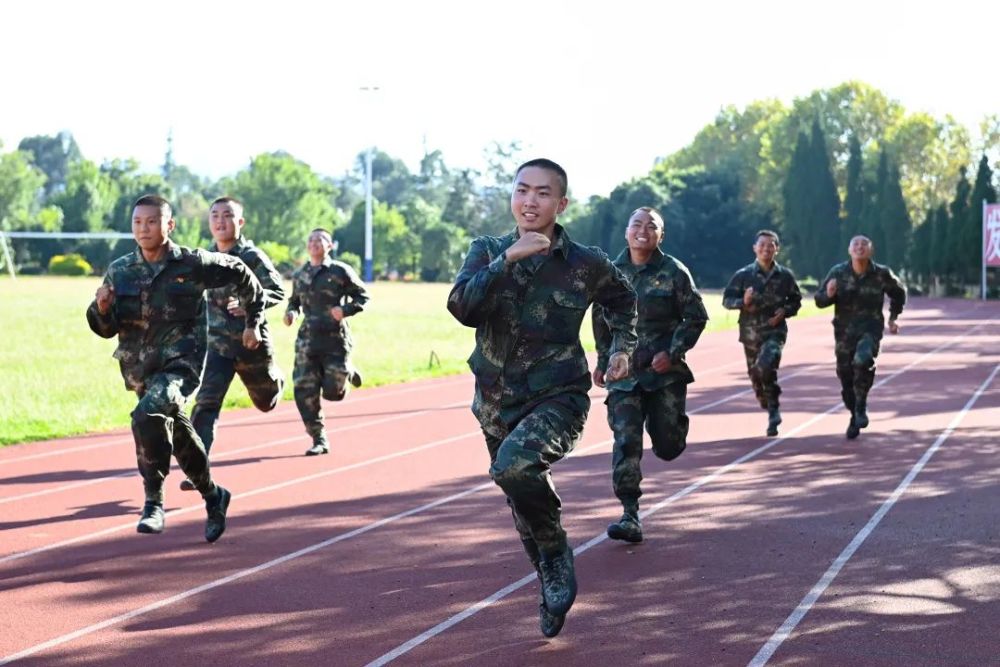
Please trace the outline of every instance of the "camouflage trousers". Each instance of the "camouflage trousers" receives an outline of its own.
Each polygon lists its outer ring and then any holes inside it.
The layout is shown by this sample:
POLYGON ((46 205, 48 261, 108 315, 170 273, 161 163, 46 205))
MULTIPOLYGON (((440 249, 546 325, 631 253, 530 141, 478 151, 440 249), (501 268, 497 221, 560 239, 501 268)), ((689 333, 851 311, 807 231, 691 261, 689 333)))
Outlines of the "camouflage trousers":
POLYGON ((780 406, 779 397, 781 393, 781 389, 778 383, 777 374, 781 359, 784 341, 776 338, 769 338, 752 343, 746 341, 743 344, 748 374, 756 397, 761 407, 765 409, 780 406))
POLYGON ((132 431, 134 436, 138 468, 143 480, 146 501, 162 504, 164 499, 163 482, 169 472, 171 453, 175 456, 182 471, 204 497, 214 490, 207 454, 191 422, 183 411, 185 405, 198 386, 199 378, 192 368, 182 367, 156 373, 144 379, 144 388, 139 394, 140 399, 132 414, 132 431))
POLYGON ((344 399, 349 389, 348 381, 350 372, 347 360, 343 355, 325 353, 311 354, 297 350, 293 370, 293 385, 295 402, 308 434, 312 437, 314 443, 327 442, 321 403, 321 397, 331 401, 340 401, 344 399))
POLYGON ((553 553, 566 547, 566 534, 561 525, 561 501, 555 489, 551 475, 551 466, 572 451, 582 434, 590 403, 587 395, 574 393, 550 397, 530 406, 514 424, 486 417, 493 411, 483 404, 477 412, 491 459, 490 476, 505 493, 514 518, 515 526, 523 543, 532 544, 543 553, 553 553))
POLYGON ((879 353, 881 339, 870 333, 861 334, 845 334, 836 337, 835 349, 836 359, 836 372, 841 384, 844 404, 852 413, 857 405, 866 405, 869 391, 873 384, 876 368, 875 361, 879 353))
POLYGON ((280 399, 285 383, 284 375, 274 361, 272 347, 263 345, 256 350, 248 350, 235 359, 225 357, 210 349, 208 353, 201 386, 198 391, 191 420, 204 446, 206 453, 210 452, 215 436, 217 424, 223 401, 234 377, 238 374, 256 408, 264 413, 274 409, 280 399))
POLYGON ((629 391, 610 390, 606 401, 608 412, 608 423, 614 434, 614 442, 612 460, 612 482, 615 495, 627 507, 636 506, 642 494, 640 484, 642 479, 641 460, 643 453, 643 426, 650 437, 653 451, 656 456, 667 461, 677 458, 686 449, 686 439, 689 428, 689 419, 686 414, 687 383, 677 382, 656 390, 647 391, 638 386, 629 391))

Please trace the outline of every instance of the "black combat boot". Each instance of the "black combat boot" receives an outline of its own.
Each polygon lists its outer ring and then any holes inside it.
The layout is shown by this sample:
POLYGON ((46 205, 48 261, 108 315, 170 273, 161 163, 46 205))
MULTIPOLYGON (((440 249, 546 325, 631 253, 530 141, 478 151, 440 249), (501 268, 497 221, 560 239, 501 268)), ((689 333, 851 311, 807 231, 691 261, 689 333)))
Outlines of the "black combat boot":
POLYGON ((225 531, 227 510, 231 500, 231 493, 223 487, 216 485, 216 492, 212 495, 206 498, 206 506, 207 518, 205 526, 205 539, 210 543, 217 541, 225 531))
POLYGON ((572 549, 567 544, 559 551, 541 555, 539 566, 541 574, 542 591, 543 601, 548 612, 555 616, 565 616, 575 600, 577 590, 572 549))
MULTIPOLYGON (((540 590, 539 595, 539 623, 542 634, 547 638, 551 638, 557 636, 563 627, 565 619, 565 615, 561 615, 557 616, 550 613, 545 603, 544 597, 540 590)), ((522 538, 522 545, 536 573, 540 583, 542 581, 542 577, 540 565, 540 554, 536 544, 533 539, 527 538, 522 538)))
POLYGON ((144 505, 141 517, 137 527, 137 532, 145 534, 159 534, 163 532, 165 525, 165 516, 162 504, 148 501, 144 505))
POLYGON ((186 478, 181 481, 179 486, 180 490, 185 491, 192 491, 196 490, 194 483, 189 479, 186 478))
POLYGON ((306 456, 315 456, 329 453, 329 444, 324 435, 318 438, 314 438, 313 444, 305 453, 306 456))
POLYGON ((766 434, 768 437, 778 436, 778 427, 782 422, 782 418, 778 405, 771 405, 767 407, 768 413, 768 424, 766 434))
POLYGON ((848 427, 846 431, 846 438, 850 440, 856 439, 859 435, 861 429, 857 426, 854 415, 852 416, 848 427))
POLYGON ((633 543, 640 543, 643 539, 643 535, 640 520, 638 516, 638 504, 626 504, 624 513, 618 522, 610 524, 607 529, 607 534, 609 538, 633 543))
POLYGON ((866 399, 858 399, 855 406, 853 419, 857 427, 860 429, 866 428, 869 424, 869 418, 867 414, 867 410, 866 399))

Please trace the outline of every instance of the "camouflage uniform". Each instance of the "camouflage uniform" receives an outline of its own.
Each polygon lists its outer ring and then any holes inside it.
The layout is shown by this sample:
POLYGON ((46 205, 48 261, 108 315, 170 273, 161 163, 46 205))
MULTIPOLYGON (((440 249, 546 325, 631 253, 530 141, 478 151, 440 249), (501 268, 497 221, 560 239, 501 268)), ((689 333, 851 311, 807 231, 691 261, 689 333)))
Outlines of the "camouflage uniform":
POLYGON ((801 306, 801 293, 793 273, 785 267, 775 262, 769 273, 755 260, 735 273, 723 293, 723 305, 726 309, 739 310, 739 341, 743 344, 748 372, 754 392, 761 408, 779 408, 781 389, 776 378, 788 330, 786 319, 796 315, 801 306), (744 293, 747 288, 753 288, 752 312, 744 307, 744 293), (784 309, 785 316, 777 326, 773 327, 768 323, 778 309, 784 309))
POLYGON ((580 324, 591 301, 604 305, 613 334, 609 352, 631 353, 635 346, 635 297, 627 282, 602 251, 572 242, 561 226, 556 225, 554 241, 547 255, 535 255, 507 265, 505 252, 518 238, 517 230, 503 237, 481 237, 474 240, 448 299, 448 309, 461 324, 476 328, 476 346, 468 362, 477 380, 472 409, 483 430, 491 461, 490 476, 507 495, 517 528, 530 556, 564 550, 568 544, 560 522, 560 500, 551 481, 550 466, 570 452, 581 435, 591 403, 587 394, 591 385, 586 358, 579 340, 580 324))
POLYGON ((165 260, 154 265, 147 263, 139 250, 117 259, 109 267, 103 283, 114 287, 114 303, 105 315, 99 314, 95 299, 87 310, 88 323, 93 331, 104 338, 119 337, 114 357, 118 359, 126 388, 137 393, 140 401, 131 416, 139 470, 143 478, 147 503, 163 503, 163 481, 168 473, 172 450, 186 476, 205 497, 214 490, 205 450, 182 408, 198 387, 204 366, 207 345, 204 291, 232 283, 247 313, 245 323, 247 327, 259 327, 263 316, 263 290, 255 276, 238 258, 227 255, 183 248, 169 240, 165 260))
MULTIPOLYGON (((260 330, 262 341, 259 347, 253 350, 246 349, 241 342, 245 318, 232 315, 227 308, 230 298, 236 298, 236 286, 230 285, 208 290, 208 353, 202 383, 196 397, 196 405, 192 413, 191 420, 208 454, 214 441, 216 427, 223 400, 234 377, 238 373, 255 407, 264 412, 272 410, 279 400, 284 386, 284 375, 274 361, 274 350, 266 319, 262 319, 260 330)), ((253 271, 264 289, 264 308, 273 307, 285 297, 281 277, 265 253, 254 246, 253 242, 241 237, 227 254, 237 257, 253 271)), ((208 250, 218 251, 214 243, 208 250)))
POLYGON ((820 284, 814 298, 817 306, 823 309, 835 303, 834 328, 837 375, 841 383, 844 404, 851 412, 866 406, 868 393, 874 381, 875 364, 884 330, 883 302, 886 294, 890 300, 890 320, 895 320, 902 311, 906 300, 906 289, 895 274, 886 266, 870 261, 867 270, 861 275, 855 274, 851 262, 847 261, 834 266, 820 284), (830 280, 836 280, 837 292, 833 298, 827 297, 826 286, 830 280))
MULTIPOLYGON (((708 320, 708 314, 687 268, 681 262, 657 249, 645 265, 633 265, 627 248, 613 263, 629 280, 637 295, 638 311, 638 343, 631 374, 625 378, 607 384, 608 423, 614 434, 612 477, 614 492, 628 511, 637 513, 642 476, 640 464, 643 451, 643 426, 649 433, 654 454, 667 461, 677 458, 685 448, 689 422, 685 408, 687 387, 695 379, 684 359, 685 355, 697 342, 708 320), (667 351, 672 367, 665 373, 657 373, 650 365, 654 354, 667 351)), ((610 355, 611 332, 603 309, 595 305, 592 316, 594 335, 598 353, 597 369, 606 370, 610 355)))
POLYGON ((341 401, 347 393, 347 381, 357 372, 349 361, 353 343, 347 318, 362 311, 370 298, 358 274, 348 265, 326 257, 321 265, 313 266, 309 263, 300 268, 293 277, 293 292, 288 302, 287 313, 297 317, 301 312, 304 318, 296 339, 293 378, 295 401, 308 433, 316 444, 327 443, 320 397, 333 401, 341 401), (345 319, 338 322, 331 314, 331 309, 337 306, 342 307, 345 319))

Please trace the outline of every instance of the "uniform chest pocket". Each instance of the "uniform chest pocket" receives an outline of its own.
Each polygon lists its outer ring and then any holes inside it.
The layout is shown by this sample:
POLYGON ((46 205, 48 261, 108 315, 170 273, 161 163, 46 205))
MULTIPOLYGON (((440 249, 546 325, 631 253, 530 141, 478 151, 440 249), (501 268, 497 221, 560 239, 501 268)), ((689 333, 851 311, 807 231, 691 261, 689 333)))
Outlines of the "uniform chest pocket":
POLYGON ((647 318, 654 319, 666 319, 672 317, 676 311, 674 290, 669 286, 663 286, 653 288, 645 291, 640 297, 640 305, 647 318))
POLYGON ((166 302, 163 309, 164 318, 172 321, 189 320, 196 318, 199 314, 204 298, 204 291, 196 285, 185 282, 171 282, 165 286, 166 302))
POLYGON ((116 314, 119 321, 128 322, 133 322, 141 319, 141 289, 137 284, 131 283, 114 284, 115 306, 116 314))
POLYGON ((552 292, 547 308, 543 338, 549 341, 564 343, 572 343, 578 341, 581 323, 589 303, 585 293, 564 290, 557 290, 552 292))

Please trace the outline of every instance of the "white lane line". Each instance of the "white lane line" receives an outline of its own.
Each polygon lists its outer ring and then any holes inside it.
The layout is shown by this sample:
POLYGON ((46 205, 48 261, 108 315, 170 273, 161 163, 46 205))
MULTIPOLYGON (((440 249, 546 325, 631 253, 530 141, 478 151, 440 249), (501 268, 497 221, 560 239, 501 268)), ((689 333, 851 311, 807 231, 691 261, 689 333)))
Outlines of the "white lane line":
MULTIPOLYGON (((359 536, 396 521, 421 513, 493 487, 494 483, 490 481, 479 484, 456 493, 376 521, 255 566, 206 583, 142 607, 32 646, 13 654, 0 658, 0 666, 8 664, 142 615, 168 606, 204 592, 270 569, 340 542, 359 536)), ((605 440, 571 452, 566 458, 610 444, 612 440, 605 440)), ((470 434, 450 439, 455 440, 470 434)), ((474 435, 482 435, 477 430, 474 435)))
POLYGON ((749 663, 747 667, 763 667, 808 613, 842 569, 900 498, 931 458, 947 440, 1000 372, 1000 365, 996 365, 989 376, 970 398, 960 412, 956 414, 946 428, 930 446, 890 495, 834 561, 813 587, 799 603, 795 609, 762 647, 749 663))
MULTIPOLYGON (((42 496, 75 489, 111 480, 137 476, 138 472, 134 469, 126 472, 49 488, 14 496, 0 498, 0 504, 42 496)), ((469 405, 467 400, 439 407, 411 412, 400 413, 379 419, 375 419, 326 430, 328 434, 337 433, 363 428, 369 428, 381 424, 410 418, 432 413, 441 409, 450 409, 469 405)), ((222 452, 210 459, 214 461, 235 456, 235 455, 301 440, 308 440, 309 436, 304 434, 279 439, 266 441, 258 444, 233 450, 222 452)))
MULTIPOLYGON (((370 662, 365 667, 380 667, 399 657, 523 587, 535 579, 533 573, 514 582, 427 630, 370 662)), ((641 512, 639 517, 644 518, 698 490, 739 465, 755 458, 787 439, 843 407, 838 402, 821 414, 817 415, 785 434, 736 459, 641 512)), ((973 327, 960 336, 953 338, 875 383, 873 387, 880 387, 935 354, 956 344, 992 320, 988 320, 973 327)), ((574 556, 579 555, 608 539, 606 533, 602 533, 574 549, 574 556)))
MULTIPOLYGON (((110 446, 134 442, 130 434, 129 436, 87 445, 72 447, 64 447, 51 451, 18 457, 0 459, 0 465, 12 464, 32 460, 68 454, 110 446)), ((440 386, 447 386, 471 381, 466 374, 456 379, 435 383, 431 386, 422 385, 418 386, 410 386, 397 390, 374 393, 350 399, 350 405, 385 398, 389 398, 403 394, 434 389, 440 386)), ((284 401, 276 410, 269 413, 254 414, 236 419, 225 419, 220 421, 220 428, 226 428, 231 426, 259 420, 261 426, 267 425, 276 416, 282 416, 292 408, 284 408, 295 404, 291 401, 284 401)), ((352 415, 344 415, 343 418, 348 418, 352 415)))
MULTIPOLYGON (((481 435, 481 431, 477 430, 442 439, 404 450, 340 467, 326 470, 234 495, 234 499, 243 499, 321 478, 357 469, 430 449, 463 439, 481 435)), ((21 559, 58 548, 75 544, 99 537, 129 529, 134 529, 135 521, 128 522, 66 540, 0 557, 0 564, 21 559)), ((165 512, 167 518, 204 510, 203 503, 165 512)))

